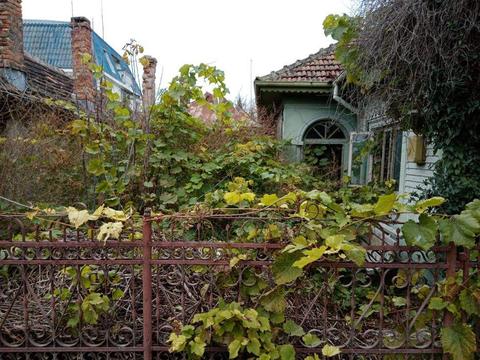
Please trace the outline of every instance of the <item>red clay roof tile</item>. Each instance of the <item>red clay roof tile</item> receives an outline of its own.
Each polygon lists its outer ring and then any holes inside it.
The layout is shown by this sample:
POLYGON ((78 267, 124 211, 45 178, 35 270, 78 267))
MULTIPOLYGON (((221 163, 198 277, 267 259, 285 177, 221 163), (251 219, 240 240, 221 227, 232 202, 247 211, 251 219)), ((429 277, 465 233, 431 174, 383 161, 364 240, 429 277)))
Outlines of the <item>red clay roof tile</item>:
POLYGON ((330 45, 328 48, 322 49, 316 53, 311 55, 303 60, 299 60, 292 64, 285 66, 281 69, 273 72, 265 76, 257 78, 261 81, 284 82, 310 82, 329 83, 334 81, 339 76, 343 69, 338 61, 334 58, 334 45, 330 45))

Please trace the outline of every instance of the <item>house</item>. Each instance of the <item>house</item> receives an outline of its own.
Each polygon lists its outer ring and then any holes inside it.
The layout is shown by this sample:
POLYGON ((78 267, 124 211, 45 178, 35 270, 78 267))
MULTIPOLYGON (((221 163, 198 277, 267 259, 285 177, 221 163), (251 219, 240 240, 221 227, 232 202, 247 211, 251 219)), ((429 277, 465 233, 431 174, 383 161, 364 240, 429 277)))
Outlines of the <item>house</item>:
POLYGON ((291 161, 301 161, 312 149, 322 147, 321 156, 325 158, 339 170, 333 174, 339 178, 343 175, 350 175, 353 184, 363 184, 373 180, 379 181, 396 180, 397 190, 402 193, 415 191, 427 179, 433 175, 432 166, 438 159, 438 155, 434 154, 432 146, 424 143, 423 139, 410 132, 401 131, 398 125, 387 118, 381 104, 368 104, 366 108, 358 109, 348 100, 348 93, 344 84, 344 74, 341 64, 334 59, 334 44, 290 65, 284 67, 265 76, 257 77, 254 82, 257 106, 275 114, 278 138, 291 141, 286 154, 291 161), (361 158, 359 153, 369 139, 372 145, 368 156, 361 158))
MULTIPOLYGON (((201 104, 195 101, 190 104, 189 109, 189 114, 201 120, 206 124, 211 125, 218 121, 217 114, 206 104, 201 104)), ((235 121, 243 121, 248 122, 250 118, 249 114, 237 106, 232 104, 230 111, 231 115, 231 119, 235 121)), ((207 92, 203 95, 205 96, 205 101, 210 104, 218 104, 219 100, 214 97, 212 93, 207 92)))
MULTIPOLYGON (((70 100, 90 109, 94 106, 99 88, 99 84, 83 60, 84 54, 89 54, 95 63, 103 68, 103 76, 113 84, 113 90, 121 95, 123 101, 135 109, 141 104, 142 92, 129 66, 119 53, 115 50, 91 28, 89 20, 83 17, 74 17, 68 22, 37 20, 22 20, 21 0, 1 0, 0 5, 0 84, 4 98, 7 91, 9 95, 16 95, 24 98, 49 98, 70 100)), ((152 78, 154 88, 156 59, 148 62, 143 84, 147 86, 147 96, 151 97, 152 78)))

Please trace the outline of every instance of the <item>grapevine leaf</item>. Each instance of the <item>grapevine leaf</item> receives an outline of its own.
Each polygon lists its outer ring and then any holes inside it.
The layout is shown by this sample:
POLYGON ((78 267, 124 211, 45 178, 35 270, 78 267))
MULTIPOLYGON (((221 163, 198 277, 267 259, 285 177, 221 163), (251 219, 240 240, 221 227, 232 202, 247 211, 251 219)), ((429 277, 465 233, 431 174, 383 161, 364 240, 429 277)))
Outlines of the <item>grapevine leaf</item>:
POLYGON ((233 192, 228 192, 224 194, 224 198, 225 202, 229 205, 233 205, 237 204, 241 201, 241 197, 239 193, 235 191, 233 192))
POLYGON ((285 310, 286 304, 285 296, 285 292, 282 288, 277 288, 264 295, 261 299, 261 303, 267 311, 277 313, 281 313, 285 310))
POLYGON ((187 342, 187 340, 186 336, 182 335, 177 335, 176 333, 172 332, 169 337, 168 341, 170 344, 169 352, 178 352, 183 351, 187 342))
POLYGON ((305 332, 302 327, 291 320, 287 320, 283 325, 283 329, 288 335, 293 336, 302 336, 306 333, 305 332))
POLYGON ((428 307, 431 310, 437 310, 439 311, 445 309, 448 305, 449 304, 442 299, 443 298, 437 297, 432 297, 430 300, 428 307))
POLYGON ((326 344, 322 349, 322 354, 327 357, 332 357, 337 355, 341 353, 340 348, 336 346, 331 346, 333 345, 326 344))
POLYGON ((123 224, 120 222, 112 222, 108 223, 105 223, 100 227, 99 232, 96 238, 100 241, 107 241, 109 238, 118 239, 123 228, 123 224))
POLYGON ((464 360, 473 359, 476 348, 476 343, 475 334, 469 325, 460 323, 458 323, 448 327, 446 327, 441 330, 441 341, 444 351, 452 355, 454 360, 464 360))
POLYGON ((407 221, 402 228, 402 231, 407 244, 413 246, 417 246, 424 250, 428 250, 435 244, 437 231, 437 224, 433 218, 425 214, 421 214, 419 218, 419 222, 417 223, 412 220, 407 221))
POLYGON ((442 197, 433 197, 431 198, 419 201, 415 204, 415 209, 418 213, 422 213, 426 211, 428 208, 432 207, 436 207, 442 205, 445 201, 446 200, 442 197))
POLYGON ((469 290, 470 289, 465 289, 463 290, 462 290, 459 297, 460 299, 460 303, 463 310, 469 315, 480 315, 480 306, 479 302, 472 294, 469 290))
POLYGON ((100 176, 106 172, 103 161, 101 159, 97 158, 93 158, 88 162, 87 167, 87 171, 91 174, 96 176, 100 176))
POLYGON ((274 204, 278 201, 278 196, 275 194, 265 194, 261 199, 261 204, 265 206, 270 206, 274 204))
POLYGON ((260 343, 258 339, 256 338, 251 338, 250 337, 249 342, 247 345, 247 350, 248 352, 257 356, 261 355, 260 354, 260 343))
POLYGON ((275 261, 272 266, 272 270, 276 284, 281 285, 289 283, 295 280, 302 275, 303 271, 299 268, 292 265, 301 258, 301 253, 297 252, 295 253, 284 253, 277 257, 275 261))
POLYGON ((279 347, 280 359, 283 360, 295 360, 295 351, 294 347, 290 344, 285 344, 287 345, 280 345, 279 347))
POLYGON ((112 208, 107 208, 103 209, 103 215, 108 218, 113 220, 123 222, 127 220, 128 218, 126 214, 123 211, 111 209, 112 208))
POLYGON ((316 248, 308 250, 303 251, 303 254, 306 255, 293 263, 293 266, 302 269, 307 265, 318 260, 322 257, 326 250, 326 246, 321 246, 318 248, 316 248))
POLYGON ((234 340, 228 345, 229 357, 231 359, 238 357, 238 354, 241 347, 241 341, 237 339, 235 340, 234 340))
POLYGON ((465 210, 459 215, 455 215, 448 219, 440 221, 440 231, 443 236, 443 241, 448 244, 452 241, 458 246, 464 246, 468 248, 475 246, 475 236, 480 230, 480 223, 475 217, 473 211, 469 210, 465 210))
POLYGON ((80 211, 72 207, 67 207, 66 209, 70 223, 74 225, 76 229, 77 228, 86 223, 89 219, 89 214, 87 210, 80 210, 80 211))
POLYGON ((305 346, 308 347, 316 347, 320 345, 321 343, 321 341, 315 334, 311 333, 306 333, 302 338, 302 340, 305 346))
POLYGON ((385 215, 389 214, 392 210, 394 206, 396 199, 397 195, 393 192, 392 194, 380 196, 374 208, 374 211, 376 215, 385 215))

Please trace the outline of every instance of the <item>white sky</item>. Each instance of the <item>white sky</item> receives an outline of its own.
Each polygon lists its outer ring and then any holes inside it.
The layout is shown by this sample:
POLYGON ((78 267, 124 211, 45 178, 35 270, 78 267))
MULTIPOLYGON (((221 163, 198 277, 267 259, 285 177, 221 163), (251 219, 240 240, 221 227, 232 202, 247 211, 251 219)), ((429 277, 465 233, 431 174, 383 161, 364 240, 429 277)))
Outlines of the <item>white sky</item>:
MULTIPOLYGON (((203 62, 216 66, 225 71, 227 84, 233 99, 238 93, 249 99, 252 85, 250 79, 250 60, 253 61, 253 78, 264 75, 304 57, 333 42, 324 36, 322 26, 323 19, 330 13, 350 13, 353 0, 159 0, 103 0, 105 40, 120 53, 123 46, 130 39, 135 39, 145 47, 145 53, 156 57, 159 63, 157 75, 157 81, 163 69, 162 87, 166 87, 181 65, 188 63, 196 64, 203 62)), ((23 0, 23 16, 27 19, 43 19, 69 21, 72 14, 72 0, 23 0)), ((73 0, 73 16, 84 16, 90 19, 96 32, 102 36, 101 15, 101 0, 73 0)))

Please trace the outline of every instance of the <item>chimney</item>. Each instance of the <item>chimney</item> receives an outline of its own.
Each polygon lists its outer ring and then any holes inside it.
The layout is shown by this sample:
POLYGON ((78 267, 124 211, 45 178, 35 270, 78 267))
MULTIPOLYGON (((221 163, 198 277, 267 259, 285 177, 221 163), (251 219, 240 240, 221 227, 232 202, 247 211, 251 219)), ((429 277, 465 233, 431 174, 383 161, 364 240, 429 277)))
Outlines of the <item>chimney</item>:
POLYGON ((78 100, 93 102, 95 97, 94 77, 88 65, 84 63, 83 58, 84 54, 89 54, 93 61, 93 55, 92 32, 90 21, 84 17, 73 17, 71 20, 71 26, 72 30, 71 37, 73 72, 74 83, 73 90, 78 100))
POLYGON ((19 89, 24 90, 26 86, 26 81, 23 73, 24 65, 23 38, 23 30, 22 9, 21 0, 0 0, 0 69, 5 77, 14 85, 19 89))
POLYGON ((146 112, 155 103, 156 87, 155 83, 156 77, 156 70, 157 60, 152 57, 147 55, 142 58, 141 62, 143 66, 143 83, 142 87, 143 99, 143 106, 146 112))

